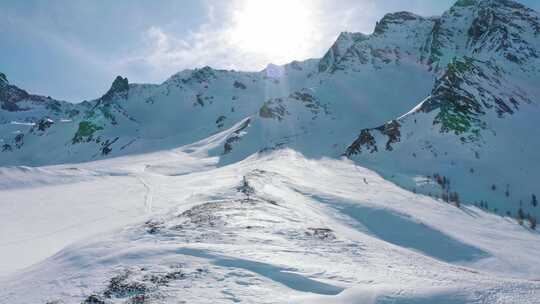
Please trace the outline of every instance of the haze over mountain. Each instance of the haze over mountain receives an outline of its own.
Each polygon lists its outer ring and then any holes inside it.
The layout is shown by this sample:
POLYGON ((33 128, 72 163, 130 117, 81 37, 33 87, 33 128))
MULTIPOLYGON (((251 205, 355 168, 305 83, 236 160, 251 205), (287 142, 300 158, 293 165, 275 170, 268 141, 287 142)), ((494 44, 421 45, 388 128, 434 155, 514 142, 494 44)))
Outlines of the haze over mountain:
POLYGON ((105 94, 94 100, 74 104, 31 94, 9 83, 9 75, 0 74, 0 166, 0 190, 7 201, 3 203, 2 246, 6 255, 0 268, 11 274, 3 279, 0 302, 13 303, 154 303, 201 302, 201 296, 214 302, 399 303, 516 303, 540 303, 539 266, 540 235, 534 229, 540 213, 536 197, 540 192, 540 127, 536 119, 540 114, 540 18, 537 12, 512 0, 459 0, 441 16, 423 17, 407 12, 388 13, 376 24, 373 34, 343 32, 322 58, 268 66, 258 73, 208 68, 181 71, 160 84, 136 84, 119 75, 105 94))

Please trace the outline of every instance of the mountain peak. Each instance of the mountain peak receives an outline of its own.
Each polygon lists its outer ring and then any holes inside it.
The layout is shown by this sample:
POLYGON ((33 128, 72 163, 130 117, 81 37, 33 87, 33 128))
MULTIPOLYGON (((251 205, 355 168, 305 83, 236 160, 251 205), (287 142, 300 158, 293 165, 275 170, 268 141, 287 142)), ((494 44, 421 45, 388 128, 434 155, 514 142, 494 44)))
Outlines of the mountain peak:
POLYGON ((478 6, 476 7, 485 6, 501 6, 513 8, 518 9, 524 9, 529 10, 531 9, 522 4, 512 0, 458 0, 452 7, 465 7, 478 6))
POLYGON ((345 31, 340 33, 336 41, 337 42, 345 40, 350 40, 355 41, 365 39, 367 36, 364 34, 360 32, 349 32, 345 31))
POLYGON ((519 18, 530 19, 530 18, 537 19, 537 12, 533 9, 523 4, 513 0, 459 0, 447 11, 453 14, 459 11, 458 16, 464 11, 473 11, 489 10, 510 13, 519 18))
POLYGON ((9 80, 8 82, 6 75, 4 73, 0 72, 0 85, 5 85, 9 84, 9 80))
POLYGON ((110 91, 112 90, 116 92, 118 92, 123 91, 128 89, 128 85, 129 83, 127 78, 123 78, 122 76, 117 76, 113 82, 111 87, 110 91))
POLYGON ((319 63, 319 72, 323 72, 329 70, 334 62, 337 62, 346 52, 349 48, 357 42, 366 39, 370 37, 362 33, 345 32, 341 32, 336 40, 332 46, 327 52, 321 59, 319 63))
POLYGON ((113 82, 110 89, 109 89, 105 95, 103 95, 102 100, 108 101, 112 99, 115 94, 127 92, 129 89, 129 85, 128 78, 125 78, 121 76, 117 76, 113 82))
POLYGON ((381 34, 385 32, 392 24, 402 24, 409 21, 420 20, 426 19, 425 18, 410 12, 404 11, 393 13, 385 14, 381 20, 377 22, 374 30, 374 34, 381 34))

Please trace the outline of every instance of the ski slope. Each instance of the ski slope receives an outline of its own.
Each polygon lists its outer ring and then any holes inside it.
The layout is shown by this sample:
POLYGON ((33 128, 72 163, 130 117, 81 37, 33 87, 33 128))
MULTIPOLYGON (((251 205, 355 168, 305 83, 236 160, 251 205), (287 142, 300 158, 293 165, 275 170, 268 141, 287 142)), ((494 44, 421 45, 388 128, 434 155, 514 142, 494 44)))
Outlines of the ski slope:
POLYGON ((78 303, 97 299, 110 303, 218 303, 245 302, 274 303, 493 303, 537 303, 540 291, 538 253, 540 249, 540 234, 517 224, 515 220, 494 215, 470 206, 460 208, 398 187, 371 171, 344 159, 310 158, 288 149, 256 154, 230 165, 217 166, 218 159, 207 155, 219 138, 165 152, 122 157, 87 163, 32 168, 10 167, 2 169, 2 203, 2 277, 0 285, 0 303, 78 303))

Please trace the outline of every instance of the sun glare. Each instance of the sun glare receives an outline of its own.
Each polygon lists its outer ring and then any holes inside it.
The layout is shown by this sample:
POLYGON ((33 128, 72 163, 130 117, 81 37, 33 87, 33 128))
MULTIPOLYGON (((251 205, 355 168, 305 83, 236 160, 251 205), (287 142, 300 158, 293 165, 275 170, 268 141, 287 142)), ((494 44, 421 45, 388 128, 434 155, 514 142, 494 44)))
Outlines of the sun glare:
POLYGON ((313 28, 313 11, 309 1, 295 0, 274 0, 270 1, 248 0, 243 2, 240 8, 234 12, 234 27, 232 33, 232 42, 245 52, 252 52, 264 55, 275 62, 295 57, 302 56, 307 49, 305 41, 309 39, 313 28))

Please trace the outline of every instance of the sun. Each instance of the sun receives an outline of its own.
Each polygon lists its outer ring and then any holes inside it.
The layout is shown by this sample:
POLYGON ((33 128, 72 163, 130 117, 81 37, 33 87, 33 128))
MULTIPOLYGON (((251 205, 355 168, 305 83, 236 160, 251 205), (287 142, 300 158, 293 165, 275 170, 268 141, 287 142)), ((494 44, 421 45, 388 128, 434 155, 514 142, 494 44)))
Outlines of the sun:
POLYGON ((276 63, 297 56, 302 56, 305 52, 309 51, 307 41, 309 40, 313 30, 313 8, 309 1, 295 0, 275 0, 269 1, 251 0, 247 0, 241 3, 240 8, 234 11, 233 21, 234 25, 231 35, 231 39, 234 44, 243 51, 248 52, 256 53, 264 55, 276 63))

